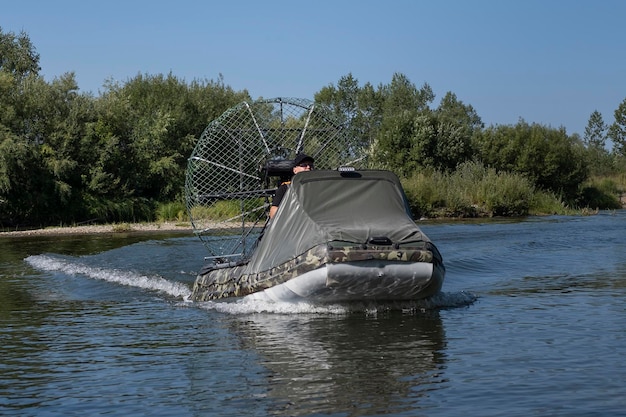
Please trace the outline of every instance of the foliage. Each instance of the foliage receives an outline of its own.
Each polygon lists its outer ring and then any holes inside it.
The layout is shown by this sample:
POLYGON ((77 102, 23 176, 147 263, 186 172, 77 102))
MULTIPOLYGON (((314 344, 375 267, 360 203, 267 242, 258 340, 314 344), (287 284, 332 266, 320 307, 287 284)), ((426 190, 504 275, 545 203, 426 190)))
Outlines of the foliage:
POLYGON ((32 224, 43 224, 50 219, 49 212, 54 205, 54 185, 44 170, 40 154, 26 141, 9 133, 3 129, 0 133, 0 224, 6 225, 18 224, 20 219, 29 218, 32 224))
MULTIPOLYGON (((121 222, 187 218, 181 202, 187 159, 206 125, 234 105, 250 98, 247 91, 233 91, 222 79, 185 82, 171 74, 164 75, 139 74, 123 83, 108 81, 99 96, 80 93, 73 73, 69 72, 47 82, 40 75, 39 56, 27 34, 4 33, 0 27, 0 226, 41 225, 87 221, 121 222)), ((577 207, 618 208, 620 195, 626 193, 626 98, 615 111, 615 122, 608 127, 597 110, 591 114, 583 136, 567 135, 564 128, 557 129, 521 120, 516 124, 485 127, 473 107, 460 101, 453 92, 446 93, 437 106, 433 106, 435 95, 427 82, 418 87, 403 74, 395 73, 388 84, 360 84, 352 73, 340 78, 336 85, 328 85, 315 94, 315 101, 328 107, 356 140, 356 149, 341 150, 349 153, 369 149, 369 166, 391 169, 404 179, 413 210, 421 216, 488 216, 567 212, 577 207), (606 148, 608 138, 615 145, 611 153, 606 148)), ((240 213, 239 205, 227 202, 216 206, 206 215, 218 219, 234 217, 240 213)))
POLYGON ((608 127, 604 122, 601 113, 596 110, 590 115, 590 117, 584 133, 584 143, 587 148, 605 149, 606 144, 606 135, 608 127))
POLYGON ((550 191, 538 190, 533 196, 530 209, 528 215, 572 215, 577 214, 577 210, 569 206, 563 202, 560 196, 550 191))
POLYGON ((325 87, 315 95, 315 101, 329 107, 333 112, 335 117, 344 124, 361 148, 374 150, 372 163, 378 166, 393 165, 396 161, 389 155, 397 153, 398 149, 389 151, 404 138, 392 137, 383 132, 391 131, 396 135, 403 135, 407 133, 407 127, 402 125, 411 123, 410 117, 421 111, 427 111, 434 97, 431 87, 426 83, 419 89, 403 74, 395 73, 389 85, 380 85, 375 89, 371 84, 367 83, 362 87, 358 87, 358 81, 350 74, 341 78, 336 86, 332 85, 325 87), (383 146, 377 144, 382 136, 383 146))
POLYGON ((39 60, 39 54, 37 54, 34 46, 26 33, 22 32, 18 35, 12 32, 3 33, 1 26, 0 29, 0 71, 4 73, 8 73, 14 76, 18 80, 32 75, 36 75, 40 71, 39 60))
POLYGON ((315 97, 315 100, 332 108, 337 118, 344 122, 354 137, 359 139, 361 146, 370 148, 372 166, 393 169, 404 177, 421 168, 430 168, 438 170, 453 171, 457 165, 472 158, 471 138, 475 131, 482 128, 482 122, 474 109, 458 100, 455 94, 448 92, 436 109, 429 108, 435 96, 430 86, 426 83, 418 89, 405 75, 396 73, 388 85, 380 85, 376 90, 368 83, 362 87, 358 87, 358 81, 350 74, 340 79, 336 87, 332 85, 323 88, 315 97))
POLYGON ((615 155, 609 153, 606 147, 607 143, 607 137, 608 126, 605 124, 601 114, 596 110, 591 114, 582 139, 586 149, 586 161, 591 175, 609 175, 615 170, 615 155))
POLYGON ((626 100, 625 98, 614 112, 615 122, 609 127, 608 136, 613 142, 614 146, 614 152, 626 158, 626 100))
POLYGON ((424 109, 418 111, 414 109, 405 109, 389 115, 382 121, 373 152, 373 160, 380 166, 387 168, 394 168, 402 175, 406 176, 419 169, 424 168, 451 172, 460 164, 471 159, 473 154, 471 139, 475 131, 482 123, 471 107, 457 100, 455 94, 447 93, 437 110, 424 109))
POLYGON ((530 125, 521 119, 515 126, 492 126, 475 135, 474 140, 478 156, 482 162, 500 172, 512 172, 524 175, 540 188, 556 193, 566 199, 574 199, 583 181, 587 178, 588 168, 585 162, 584 148, 567 135, 563 128, 555 129, 534 123, 530 125))
POLYGON ((518 174, 498 174, 494 169, 485 167, 479 162, 465 162, 453 173, 434 171, 427 173, 417 173, 403 182, 413 214, 419 217, 443 216, 450 217, 481 217, 504 216, 520 216, 528 214, 535 191, 531 182, 526 178, 518 174))
POLYGON ((192 209, 191 217, 195 219, 204 219, 212 221, 225 221, 227 220, 240 221, 243 212, 246 221, 256 221, 265 216, 265 201, 262 199, 251 198, 243 200, 220 200, 209 206, 194 206, 192 209))
POLYGON ((107 196, 125 197, 131 195, 150 197, 160 201, 171 200, 181 195, 184 183, 184 173, 187 158, 195 145, 196 137, 209 122, 235 103, 247 98, 247 93, 235 93, 220 80, 216 82, 194 82, 188 86, 170 74, 166 76, 139 75, 122 85, 109 83, 98 102, 98 120, 92 132, 93 141, 100 151, 94 163, 89 186, 92 191, 107 196))
POLYGON ((154 202, 173 200, 182 195, 187 158, 194 146, 196 137, 209 122, 229 107, 248 97, 247 92, 235 92, 221 81, 194 81, 188 85, 172 75, 139 75, 124 84, 107 82, 104 92, 98 97, 79 93, 73 72, 65 74, 48 83, 39 75, 38 57, 27 35, 0 32, 0 224, 70 223, 95 218, 106 221, 148 220, 153 214, 154 202))
POLYGON ((84 213, 81 218, 105 223, 110 222, 131 222, 150 221, 154 220, 154 214, 155 206, 153 201, 147 198, 135 197, 130 197, 122 199, 109 199, 92 195, 88 193, 83 194, 84 203, 83 207, 84 213))
POLYGON ((174 221, 182 222, 184 221, 188 222, 189 218, 187 214, 185 204, 181 201, 172 201, 174 202, 161 203, 157 205, 156 212, 156 219, 161 222, 174 221))
POLYGON ((622 208, 621 203, 618 196, 626 192, 626 187, 624 183, 620 183, 619 177, 591 177, 584 185, 581 190, 580 197, 581 205, 586 207, 604 209, 618 209, 622 208))
POLYGON ((380 102, 380 92, 375 91, 371 84, 367 84, 362 88, 358 86, 358 80, 349 74, 340 78, 336 87, 332 85, 324 87, 315 95, 315 101, 324 105, 332 111, 333 115, 339 123, 349 129, 349 135, 357 140, 361 147, 368 148, 373 140, 373 135, 379 125, 382 116, 380 106, 376 103, 380 102))

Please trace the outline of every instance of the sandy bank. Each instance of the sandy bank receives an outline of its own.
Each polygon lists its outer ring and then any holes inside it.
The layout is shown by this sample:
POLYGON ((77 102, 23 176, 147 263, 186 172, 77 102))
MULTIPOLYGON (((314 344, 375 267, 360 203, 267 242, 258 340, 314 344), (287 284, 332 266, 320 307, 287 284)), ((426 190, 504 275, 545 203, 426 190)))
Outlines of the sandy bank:
POLYGON ((8 231, 0 231, 0 237, 20 236, 55 235, 78 234, 124 233, 141 232, 156 232, 173 231, 188 232, 192 235, 192 228, 190 224, 180 223, 160 222, 158 223, 143 223, 121 224, 93 225, 70 226, 56 227, 49 227, 41 229, 8 231))

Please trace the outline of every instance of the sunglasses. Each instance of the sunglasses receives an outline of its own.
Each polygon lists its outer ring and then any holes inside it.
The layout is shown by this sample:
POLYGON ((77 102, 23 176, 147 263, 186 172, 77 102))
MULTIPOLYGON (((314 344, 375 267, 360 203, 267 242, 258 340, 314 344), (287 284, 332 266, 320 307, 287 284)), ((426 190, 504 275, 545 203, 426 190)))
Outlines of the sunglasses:
POLYGON ((312 169, 314 168, 314 164, 312 163, 301 163, 303 164, 299 164, 298 167, 300 167, 304 168, 308 167, 312 169))

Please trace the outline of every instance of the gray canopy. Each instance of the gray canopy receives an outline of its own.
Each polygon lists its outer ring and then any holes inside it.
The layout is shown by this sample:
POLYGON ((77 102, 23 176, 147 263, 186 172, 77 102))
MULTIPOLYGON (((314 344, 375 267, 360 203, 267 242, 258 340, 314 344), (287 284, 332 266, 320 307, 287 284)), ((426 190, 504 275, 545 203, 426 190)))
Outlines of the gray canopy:
POLYGON ((368 170, 349 172, 327 171, 302 172, 294 176, 291 184, 283 199, 275 216, 269 223, 261 240, 247 265, 247 273, 255 273, 266 270, 295 258, 313 247, 330 242, 340 242, 358 244, 368 244, 373 240, 402 245, 408 243, 429 241, 412 219, 403 189, 397 176, 389 171, 368 170))

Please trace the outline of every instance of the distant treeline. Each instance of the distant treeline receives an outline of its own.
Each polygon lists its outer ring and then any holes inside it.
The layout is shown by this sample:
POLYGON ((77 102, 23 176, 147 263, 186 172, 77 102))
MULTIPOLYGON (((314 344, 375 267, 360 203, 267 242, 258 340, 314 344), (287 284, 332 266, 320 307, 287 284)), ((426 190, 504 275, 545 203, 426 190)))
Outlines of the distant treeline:
MULTIPOLYGON (((4 33, 0 27, 0 227, 39 226, 87 222, 122 222, 154 220, 159 206, 182 201, 187 159, 204 127, 230 107, 250 98, 248 91, 235 91, 221 79, 186 82, 172 74, 140 74, 123 83, 106 81, 100 94, 80 93, 73 73, 66 73, 47 83, 40 74, 39 57, 27 34, 4 33)), ((515 125, 485 126, 476 111, 449 91, 435 108, 433 91, 427 83, 418 88, 403 74, 395 73, 388 85, 361 84, 349 74, 315 94, 314 100, 329 107, 355 137, 371 149, 371 166, 391 169, 403 178, 416 215, 524 215, 532 211, 538 195, 551 195, 562 207, 619 208, 618 194, 624 191, 626 164, 626 98, 615 111, 615 122, 607 127, 598 111, 591 113, 584 136, 566 134, 565 128, 554 128, 521 120, 515 125), (485 192, 470 189, 479 185, 485 192), (614 148, 606 149, 609 138, 614 148)))

